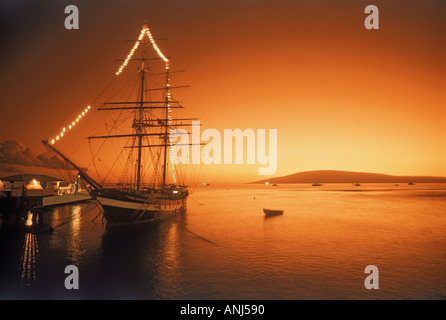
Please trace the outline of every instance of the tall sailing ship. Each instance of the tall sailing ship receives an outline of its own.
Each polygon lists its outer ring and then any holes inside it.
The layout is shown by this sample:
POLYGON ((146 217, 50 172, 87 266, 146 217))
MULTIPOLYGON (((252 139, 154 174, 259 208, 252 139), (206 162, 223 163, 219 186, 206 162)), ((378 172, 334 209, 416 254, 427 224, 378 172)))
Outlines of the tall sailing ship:
POLYGON ((170 86, 170 60, 162 53, 148 27, 144 25, 138 39, 127 57, 115 75, 121 74, 131 60, 139 63, 138 74, 138 89, 135 96, 126 101, 106 102, 96 110, 115 112, 130 112, 133 116, 128 133, 90 136, 88 140, 101 139, 126 139, 124 146, 127 152, 127 163, 121 175, 127 174, 131 178, 114 185, 107 185, 94 179, 83 169, 54 147, 54 140, 42 142, 75 168, 88 185, 90 194, 99 204, 103 210, 103 214, 110 226, 124 225, 165 219, 186 210, 188 194, 188 186, 179 184, 173 162, 168 163, 168 159, 172 156, 173 147, 169 137, 176 128, 192 125, 187 122, 197 119, 174 118, 172 114, 173 109, 183 108, 179 102, 172 97, 172 90, 179 87, 170 86), (152 76, 164 78, 163 85, 157 88, 149 87, 149 80, 152 76), (144 169, 150 166, 154 167, 150 184, 144 181, 148 174, 144 169), (162 72, 152 72, 152 63, 162 64, 162 72), (140 45, 144 48, 139 58, 133 58, 135 51, 140 45), (147 158, 147 154, 153 155, 151 159, 147 158), (146 51, 152 51, 151 55, 146 51), (154 58, 153 52, 157 53, 154 58))

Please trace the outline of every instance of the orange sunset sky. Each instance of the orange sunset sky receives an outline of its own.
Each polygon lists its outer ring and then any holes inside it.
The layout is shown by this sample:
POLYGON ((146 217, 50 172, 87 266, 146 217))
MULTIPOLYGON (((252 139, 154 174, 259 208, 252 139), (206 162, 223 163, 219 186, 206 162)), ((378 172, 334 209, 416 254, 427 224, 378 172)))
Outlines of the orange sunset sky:
MULTIPOLYGON (((172 69, 187 71, 173 78, 174 84, 191 86, 174 94, 187 108, 187 114, 200 118, 203 129, 214 128, 223 133, 224 129, 278 129, 278 164, 275 177, 302 171, 328 169, 383 173, 398 175, 423 175, 446 176, 446 3, 442 1, 322 1, 250 0, 206 1, 202 0, 134 1, 38 1, 3 1, 1 5, 1 50, 0 73, 1 93, 0 141, 17 140, 36 154, 45 151, 39 139, 53 137, 86 106, 99 107, 103 101, 98 96, 120 65, 115 60, 124 58, 134 44, 123 40, 136 40, 145 19, 156 38, 167 38, 158 43, 163 52, 172 59, 172 69), (64 26, 64 7, 71 4, 77 5, 80 13, 80 30, 67 30, 64 26), (373 4, 379 8, 379 30, 368 30, 364 28, 365 6, 373 4)), ((259 164, 253 165, 203 165, 199 172, 203 180, 248 182, 267 178, 258 174, 259 164)), ((86 149, 78 146, 91 132, 91 126, 100 119, 94 110, 57 146, 83 164, 86 149)), ((137 67, 130 65, 125 77, 137 67)))

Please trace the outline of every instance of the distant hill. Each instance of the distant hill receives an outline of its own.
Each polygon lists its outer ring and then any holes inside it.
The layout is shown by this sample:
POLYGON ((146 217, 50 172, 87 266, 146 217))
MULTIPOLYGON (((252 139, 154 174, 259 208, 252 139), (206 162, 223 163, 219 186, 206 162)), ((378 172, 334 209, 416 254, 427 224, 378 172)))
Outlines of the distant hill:
POLYGON ((446 177, 422 176, 396 176, 383 174, 359 172, 342 171, 332 170, 319 170, 315 171, 311 171, 301 172, 285 176, 266 179, 251 183, 263 183, 267 182, 274 183, 314 183, 316 179, 317 183, 356 183, 354 182, 363 183, 407 183, 411 182, 418 183, 446 183, 446 177))

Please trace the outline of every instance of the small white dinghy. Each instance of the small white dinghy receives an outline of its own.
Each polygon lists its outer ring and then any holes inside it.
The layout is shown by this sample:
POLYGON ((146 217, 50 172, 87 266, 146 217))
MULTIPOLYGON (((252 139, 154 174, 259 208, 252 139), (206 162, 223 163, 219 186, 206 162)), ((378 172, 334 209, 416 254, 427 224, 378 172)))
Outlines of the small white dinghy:
POLYGON ((263 210, 265 214, 265 216, 270 216, 279 215, 283 214, 284 210, 278 210, 266 209, 264 208, 263 210))

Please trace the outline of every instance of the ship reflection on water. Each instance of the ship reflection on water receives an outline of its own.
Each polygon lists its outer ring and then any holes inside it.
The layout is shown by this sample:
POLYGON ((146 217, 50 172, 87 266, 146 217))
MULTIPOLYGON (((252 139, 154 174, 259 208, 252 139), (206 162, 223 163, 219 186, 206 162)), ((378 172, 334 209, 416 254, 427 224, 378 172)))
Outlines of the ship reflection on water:
POLYGON ((102 219, 94 219, 98 214, 98 208, 93 204, 61 206, 45 212, 42 219, 36 219, 36 215, 30 212, 17 224, 5 226, 2 219, 2 232, 10 230, 9 236, 0 243, 2 247, 8 244, 8 250, 2 250, 2 277, 0 277, 0 298, 53 299, 65 298, 108 299, 159 299, 171 297, 181 291, 183 234, 181 226, 184 222, 185 215, 181 214, 170 220, 158 223, 136 225, 115 229, 107 229, 102 219), (79 270, 79 281, 81 290, 65 290, 64 285, 64 268, 68 265, 76 265, 79 270), (21 245, 21 250, 14 251, 14 242, 21 245))
POLYGON ((108 299, 168 299, 176 296, 181 293, 182 275, 182 268, 184 237, 182 226, 185 222, 185 214, 180 214, 172 219, 164 222, 127 227, 127 230, 107 230, 102 239, 101 265, 102 265, 101 283, 106 284, 107 290, 97 294, 108 299))
POLYGON ((156 296, 163 298, 167 298, 180 291, 182 279, 182 264, 181 266, 182 257, 181 256, 182 252, 180 228, 179 224, 176 220, 168 226, 166 237, 164 243, 159 244, 165 248, 159 250, 160 256, 159 258, 156 271, 158 276, 159 284, 160 284, 157 288, 156 296))

